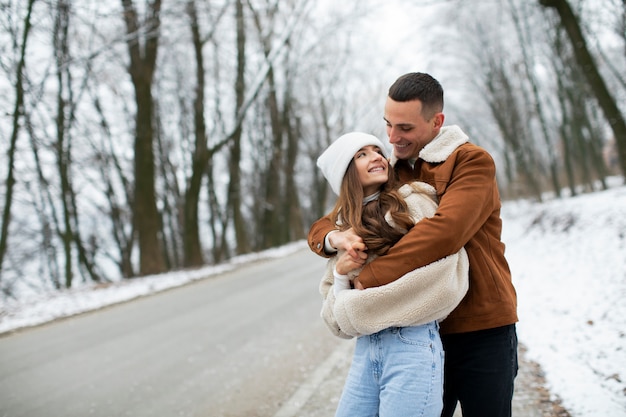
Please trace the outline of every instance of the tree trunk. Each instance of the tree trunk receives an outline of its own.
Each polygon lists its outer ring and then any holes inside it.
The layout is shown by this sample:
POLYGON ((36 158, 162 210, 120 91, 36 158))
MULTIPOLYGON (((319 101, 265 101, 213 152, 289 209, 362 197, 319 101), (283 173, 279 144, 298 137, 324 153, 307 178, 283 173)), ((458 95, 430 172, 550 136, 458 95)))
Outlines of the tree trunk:
POLYGON ((39 185, 40 194, 38 203, 35 207, 41 227, 42 238, 40 251, 47 267, 45 274, 53 285, 56 290, 63 288, 61 268, 58 263, 60 257, 58 256, 54 241, 55 232, 59 230, 57 211, 51 188, 47 179, 44 174, 44 170, 42 161, 40 157, 40 144, 34 131, 34 124, 31 119, 31 114, 25 112, 24 117, 24 122, 30 141, 31 148, 39 185))
POLYGON ((626 0, 622 0, 623 5, 623 9, 622 14, 619 30, 624 42, 624 53, 626 57, 626 0))
POLYGON ((31 16, 32 10, 35 0, 29 0, 27 9, 27 13, 24 19, 24 25, 20 51, 20 58, 16 71, 15 94, 15 103, 12 115, 12 130, 8 154, 8 164, 7 177, 5 182, 6 186, 6 191, 5 202, 2 214, 2 226, 0 230, 0 278, 4 259, 6 254, 8 245, 9 226, 11 218, 11 209, 13 197, 13 189, 15 182, 14 170, 15 164, 16 147, 20 129, 20 119, 23 115, 24 97, 24 76, 26 49, 27 42, 31 27, 31 16))
MULTIPOLYGON (((230 147, 230 180, 228 188, 228 210, 232 215, 232 219, 235 231, 236 249, 236 254, 244 254, 250 252, 251 247, 247 231, 248 228, 244 219, 242 209, 241 186, 241 171, 240 167, 241 153, 241 144, 242 128, 239 122, 232 136, 230 147)), ((235 84, 236 106, 235 113, 238 119, 241 115, 245 99, 245 70, 246 66, 245 49, 246 41, 245 26, 242 0, 236 0, 236 27, 237 49, 237 71, 235 84)))
MULTIPOLYGON (((211 252, 213 262, 218 263, 228 257, 228 246, 225 238, 228 221, 228 212, 226 209, 223 214, 222 214, 218 200, 213 176, 208 174, 207 182, 208 206, 208 210, 210 214, 209 223, 213 245, 211 252)), ((212 159, 209 157, 207 172, 212 172, 213 168, 212 159)))
POLYGON ((269 160, 267 164, 266 178, 262 198, 263 204, 261 214, 261 223, 260 227, 261 245, 263 249, 281 245, 287 241, 289 223, 287 213, 289 209, 283 196, 287 194, 285 187, 281 180, 283 172, 284 160, 283 156, 284 141, 288 120, 285 115, 287 103, 282 103, 285 107, 281 110, 278 98, 275 74, 275 66, 270 57, 272 50, 273 30, 265 29, 273 23, 269 20, 264 26, 258 13, 253 9, 253 5, 248 1, 249 6, 253 13, 258 35, 263 47, 264 56, 268 66, 267 79, 268 84, 267 109, 269 113, 271 132, 271 143, 269 160))
POLYGON ((312 201, 312 219, 310 219, 310 223, 322 217, 327 213, 328 207, 329 186, 328 183, 321 173, 321 170, 317 169, 315 162, 322 151, 323 147, 330 145, 333 141, 332 134, 333 130, 330 124, 330 119, 326 97, 320 96, 318 106, 321 117, 319 131, 319 144, 322 149, 314 148, 313 155, 309 155, 311 160, 311 164, 316 168, 313 171, 313 185, 314 189, 312 201))
POLYGON ((283 243, 282 232, 288 227, 282 215, 283 202, 281 200, 281 192, 284 193, 284 188, 281 182, 281 171, 283 159, 283 146, 284 131, 280 114, 276 92, 276 88, 273 68, 268 72, 269 91, 269 95, 267 99, 267 105, 270 115, 272 137, 271 140, 271 154, 267 173, 263 200, 264 200, 261 229, 262 237, 262 249, 278 246, 283 243))
POLYGON ((155 112, 154 116, 156 129, 154 138, 156 145, 158 160, 159 174, 162 181, 163 193, 162 202, 162 208, 160 212, 160 223, 161 227, 160 232, 163 255, 167 269, 178 268, 182 265, 181 258, 182 253, 180 241, 182 220, 179 215, 179 208, 182 204, 183 198, 176 179, 176 168, 172 162, 170 155, 172 145, 163 137, 161 124, 160 111, 160 107, 156 99, 155 112))
MULTIPOLYGON (((60 184, 60 196, 62 203, 63 214, 62 225, 57 225, 58 233, 63 245, 65 260, 65 287, 70 288, 73 284, 75 266, 92 281, 101 281, 94 264, 83 243, 80 232, 78 207, 76 201, 76 194, 72 182, 72 167, 73 161, 71 129, 75 119, 75 112, 77 100, 73 85, 72 70, 70 65, 72 61, 68 45, 71 11, 71 2, 66 0, 59 0, 56 6, 56 13, 53 34, 54 55, 56 60, 56 65, 58 89, 57 94, 56 141, 53 147, 55 151, 60 184), (74 261, 74 252, 76 252, 77 262, 74 261)), ((87 76, 81 86, 86 87, 87 76)))
POLYGON ((129 72, 134 86, 136 106, 134 154, 134 174, 135 180, 134 195, 134 219, 139 245, 139 273, 143 275, 159 273, 166 271, 166 266, 158 234, 161 228, 159 214, 156 206, 154 152, 153 147, 154 137, 153 124, 154 102, 151 89, 155 70, 159 35, 161 0, 154 0, 148 4, 145 35, 141 40, 140 28, 137 13, 132 0, 121 0, 124 11, 124 18, 128 35, 127 42, 130 58, 129 72))
POLYGON ((588 49, 576 15, 574 13, 567 0, 539 0, 540 4, 548 8, 553 8, 558 12, 562 23, 571 41, 576 59, 584 74, 614 134, 617 145, 621 170, 623 175, 626 176, 626 122, 608 88, 598 69, 594 59, 588 49))
POLYGON ((114 151, 109 124, 103 111, 97 93, 94 93, 93 105, 100 120, 99 125, 108 143, 102 145, 103 149, 97 152, 98 158, 101 162, 99 169, 104 183, 105 195, 109 210, 105 212, 111 222, 111 233, 116 247, 119 251, 119 257, 116 262, 123 277, 128 279, 136 275, 132 264, 133 238, 135 232, 131 210, 133 198, 132 187, 122 168, 117 156, 114 151), (123 188, 123 199, 117 196, 114 185, 116 175, 123 188), (107 152, 107 148, 112 151, 107 152))
POLYGON ((292 113, 292 99, 290 93, 290 89, 288 86, 285 100, 284 123, 287 128, 287 154, 285 170, 286 183, 285 188, 286 201, 285 201, 287 233, 286 236, 287 242, 299 240, 305 238, 305 233, 299 197, 299 191, 296 182, 296 164, 299 151, 298 140, 301 136, 300 131, 299 120, 292 113), (293 119, 292 123, 288 122, 293 119))
POLYGON ((596 177, 600 183, 602 190, 606 190, 608 187, 606 180, 608 173, 608 168, 603 157, 603 148, 604 144, 602 140, 602 128, 597 121, 601 120, 601 116, 596 118, 593 110, 589 113, 586 113, 586 116, 584 120, 586 128, 585 131, 587 131, 589 135, 588 148, 589 146, 589 157, 591 165, 596 174, 596 177))
POLYGON ((209 156, 207 145, 207 139, 204 110, 205 71, 204 67, 203 44, 201 39, 195 1, 191 0, 187 5, 187 12, 190 18, 192 37, 196 63, 196 85, 193 110, 194 114, 194 125, 195 147, 192 157, 192 172, 185 191, 184 208, 183 249, 184 253, 184 265, 188 267, 199 266, 204 263, 199 232, 199 222, 198 215, 199 199, 202 181, 206 172, 209 156))
POLYGON ((507 146, 512 152, 516 175, 521 175, 523 181, 527 188, 525 191, 541 202, 541 189, 538 179, 538 171, 534 155, 534 146, 530 143, 525 144, 523 140, 526 130, 523 121, 522 111, 517 103, 511 82, 503 67, 501 62, 496 55, 488 58, 488 65, 490 69, 486 82, 487 100, 489 106, 507 146))
POLYGON ((571 196, 577 195, 576 182, 574 170, 574 159, 572 150, 570 144, 571 141, 568 128, 572 123, 570 116, 568 95, 565 86, 561 77, 558 77, 557 82, 557 95, 561 110, 562 118, 559 128, 560 138, 562 146, 563 159, 566 177, 571 196))
POLYGON ((58 226, 58 233, 63 245, 65 262, 64 266, 65 288, 71 288, 73 279, 72 245, 74 238, 72 217, 76 214, 72 211, 72 189, 70 177, 71 163, 71 147, 68 129, 68 119, 66 114, 71 103, 71 98, 65 96, 66 90, 71 90, 70 79, 70 74, 66 67, 69 62, 67 38, 69 26, 69 4, 61 0, 57 3, 55 23, 53 32, 58 86, 57 97, 56 137, 55 150, 59 177, 62 206, 62 222, 58 226))

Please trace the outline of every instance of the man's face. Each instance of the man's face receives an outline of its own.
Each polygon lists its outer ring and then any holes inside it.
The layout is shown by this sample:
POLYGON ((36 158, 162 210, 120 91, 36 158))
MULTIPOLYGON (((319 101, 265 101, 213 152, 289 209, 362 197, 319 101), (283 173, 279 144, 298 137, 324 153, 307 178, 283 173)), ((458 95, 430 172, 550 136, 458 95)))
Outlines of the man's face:
POLYGON ((439 132, 443 123, 443 113, 437 113, 427 121, 422 117, 422 103, 418 100, 403 102, 397 102, 388 97, 385 105, 384 114, 384 119, 387 125, 387 133, 395 155, 399 159, 408 159, 417 158, 421 149, 435 138, 439 132))

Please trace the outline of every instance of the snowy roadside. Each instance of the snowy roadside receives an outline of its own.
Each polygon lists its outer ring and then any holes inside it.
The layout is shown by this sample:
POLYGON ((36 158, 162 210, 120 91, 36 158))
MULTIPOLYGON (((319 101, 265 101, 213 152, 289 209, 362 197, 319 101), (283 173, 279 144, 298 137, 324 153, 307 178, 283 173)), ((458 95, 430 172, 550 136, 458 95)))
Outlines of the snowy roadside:
POLYGON ((507 246, 506 254, 509 261, 518 295, 520 321, 518 326, 519 340, 528 347, 527 357, 540 364, 545 374, 548 389, 562 400, 563 406, 571 412, 573 417, 626 416, 626 187, 619 186, 606 191, 542 203, 506 203, 503 209, 503 240, 507 246))
POLYGON ((43 324, 61 318, 83 313, 130 300, 187 284, 194 281, 209 278, 233 269, 239 265, 264 259, 285 257, 289 254, 307 247, 306 241, 300 241, 291 244, 257 253, 235 257, 223 264, 208 266, 191 270, 177 271, 164 274, 148 276, 104 284, 89 285, 70 290, 50 293, 18 301, 10 300, 0 304, 0 335, 18 329, 43 324))
MULTIPOLYGON (((503 236, 518 295, 520 321, 518 325, 519 339, 527 348, 526 357, 540 365, 545 373, 547 388, 574 417, 594 417, 599 416, 626 417, 626 281, 626 186, 615 186, 609 190, 558 200, 551 200, 540 204, 520 201, 504 203, 502 212, 504 225, 503 236)), ((6 302, 0 306, 0 334, 129 300, 225 272, 240 264, 266 258, 282 257, 307 247, 305 240, 279 248, 235 258, 226 264, 135 279, 100 287, 87 287, 38 297, 18 303, 6 302)))
MULTIPOLYGON (((314 374, 283 406, 273 417, 321 417, 332 416, 338 404, 341 391, 349 370, 354 345, 353 341, 344 341, 331 356, 318 369, 314 374)), ((525 347, 520 344, 520 370, 515 382, 515 390, 512 406, 512 414, 516 417, 572 417, 570 413, 562 407, 559 401, 550 398, 550 394, 545 387, 545 380, 538 364, 528 360, 525 347)), ((456 410, 454 417, 462 417, 460 405, 456 410)))

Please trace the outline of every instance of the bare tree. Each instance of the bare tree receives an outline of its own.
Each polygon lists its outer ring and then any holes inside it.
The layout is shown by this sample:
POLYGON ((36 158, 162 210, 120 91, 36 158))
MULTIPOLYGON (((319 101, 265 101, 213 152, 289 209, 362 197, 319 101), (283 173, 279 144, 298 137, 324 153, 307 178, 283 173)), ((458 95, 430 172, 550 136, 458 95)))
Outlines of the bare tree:
POLYGON ((626 178, 626 122, 615 100, 612 96, 608 88, 597 67, 595 60, 587 48, 587 43, 580 27, 579 21, 567 0, 538 0, 543 7, 555 9, 560 17, 562 25, 566 31, 573 46, 575 56, 579 66, 583 69, 583 72, 614 134, 618 149, 620 164, 622 173, 626 178))
MULTIPOLYGON (((321 173, 320 169, 314 169, 312 177, 312 194, 313 196, 311 209, 312 221, 320 218, 325 214, 327 210, 329 190, 329 185, 321 173)), ((320 114, 320 121, 319 125, 320 135, 322 139, 317 146, 310 150, 307 155, 313 163, 321 153, 321 145, 329 146, 332 141, 332 127, 330 126, 329 105, 326 101, 326 97, 322 94, 318 99, 319 101, 318 106, 320 114)))
POLYGON ((299 139, 302 135, 301 124, 300 118, 296 115, 295 108, 297 101, 292 95, 294 89, 292 84, 293 80, 288 73, 287 80, 287 86, 285 90, 283 119, 286 127, 287 146, 284 171, 285 173, 285 200, 284 205, 286 222, 285 220, 286 230, 285 243, 302 239, 305 237, 304 222, 301 204, 299 197, 298 186, 296 182, 296 166, 300 150, 299 145, 299 139))
MULTIPOLYGON (((60 196, 62 207, 62 223, 57 225, 58 233, 64 249, 65 263, 65 285, 68 289, 72 285, 74 274, 74 249, 77 253, 76 260, 80 270, 86 273, 86 278, 93 281, 101 281, 93 261, 93 253, 89 253, 81 238, 80 226, 77 199, 72 180, 72 169, 73 159, 71 130, 74 123, 77 103, 77 99, 72 81, 71 60, 69 49, 69 34, 71 11, 71 2, 66 0, 60 0, 56 5, 53 33, 53 39, 56 68, 56 80, 58 85, 55 122, 56 128, 56 137, 53 146, 57 163, 60 185, 60 196)), ((83 92, 89 75, 87 70, 78 93, 83 92)))
MULTIPOLYGON (((267 96, 265 100, 268 112, 270 129, 269 134, 270 151, 267 162, 267 170, 264 176, 261 198, 263 202, 260 223, 261 248, 267 248, 277 246, 284 242, 282 236, 287 227, 283 213, 283 203, 281 199, 284 188, 281 184, 284 148, 285 128, 278 98, 278 88, 275 76, 276 67, 273 63, 269 63, 267 96)), ((265 59, 268 60, 274 35, 273 24, 278 12, 278 3, 268 4, 263 14, 267 17, 266 23, 269 27, 265 28, 258 13, 249 0, 248 6, 252 12, 255 24, 265 59)))
POLYGON ((10 29, 2 50, 16 56, 0 58, 0 69, 15 88, 2 102, 15 111, 3 120, 2 131, 12 133, 4 148, 8 163, 3 185, 4 206, 0 244, 0 267, 3 274, 2 288, 18 293, 20 288, 39 285, 61 289, 79 281, 92 282, 155 273, 178 267, 223 261, 231 255, 283 244, 304 237, 304 224, 322 214, 331 196, 314 163, 322 147, 346 129, 356 128, 360 106, 374 108, 375 100, 364 106, 373 78, 364 64, 355 75, 351 58, 353 36, 345 29, 355 20, 352 8, 344 17, 315 15, 316 3, 307 0, 283 1, 278 0, 207 2, 192 0, 174 2, 121 0, 116 8, 103 3, 90 8, 76 7, 76 2, 64 0, 44 4, 31 0, 1 16, 0 23, 10 29), (31 19, 51 39, 31 49, 34 36, 28 37, 31 19), (48 65, 31 65, 31 56, 48 65), (35 285, 28 275, 44 277, 35 285), (24 14, 30 4, 27 21, 15 11, 24 14), (120 70, 130 74, 120 81, 120 70), (20 146, 21 135, 30 143, 20 146))
MULTIPOLYGON (((286 44, 280 64, 269 62, 273 43, 276 35, 273 29, 280 12, 284 15, 293 12, 279 9, 280 2, 268 2, 263 12, 256 10, 253 4, 248 0, 248 6, 252 13, 257 33, 265 59, 269 66, 267 81, 268 83, 265 101, 269 119, 268 140, 269 146, 267 159, 258 165, 266 167, 263 175, 264 179, 260 197, 263 203, 257 216, 258 221, 261 249, 277 246, 304 236, 303 221, 295 178, 295 166, 299 152, 298 139, 301 135, 298 119, 294 111, 297 105, 297 101, 293 94, 293 74, 297 68, 294 62, 289 61, 289 55, 295 43, 290 34, 290 42, 286 44), (282 80, 282 87, 279 83, 278 79, 282 80)), ((307 1, 302 1, 299 6, 305 5, 307 1)))
POLYGON ((70 21, 70 5, 64 0, 60 0, 57 5, 53 32, 58 89, 57 96, 56 136, 55 151, 59 175, 63 213, 62 225, 58 229, 64 250, 65 262, 65 284, 67 288, 71 287, 73 278, 72 255, 73 230, 72 225, 73 214, 72 209, 73 192, 70 178, 71 162, 71 141, 69 137, 69 123, 71 123, 66 116, 67 108, 71 103, 71 74, 68 68, 69 59, 68 42, 68 33, 70 21))
POLYGON ((106 245, 102 255, 116 264, 123 278, 131 278, 137 274, 132 263, 135 231, 132 217, 133 197, 133 188, 132 179, 114 146, 114 135, 111 128, 111 122, 103 107, 102 100, 97 85, 90 84, 88 91, 94 112, 94 128, 91 143, 93 161, 92 165, 100 177, 99 183, 102 187, 103 199, 102 203, 96 203, 97 213, 110 222, 110 236, 99 237, 105 242, 112 240, 112 245, 106 245))
POLYGON ((182 259, 184 255, 181 242, 183 222, 183 194, 179 186, 177 177, 178 169, 177 164, 171 157, 174 146, 172 141, 168 139, 164 131, 161 119, 162 111, 158 100, 155 100, 155 137, 158 173, 161 186, 160 201, 162 208, 160 212, 160 222, 161 227, 159 234, 162 240, 163 256, 168 270, 181 267, 183 264, 182 259))
MULTIPOLYGON (((595 44, 596 51, 601 61, 603 66, 606 66, 613 78, 623 89, 626 89, 626 74, 623 70, 623 61, 618 61, 613 57, 609 56, 603 48, 603 43, 601 38, 592 32, 587 35, 590 37, 590 42, 595 44)), ((615 9, 607 12, 608 13, 615 13, 617 16, 617 20, 615 28, 616 35, 621 38, 624 49, 624 57, 626 57, 626 0, 622 0, 622 6, 616 3, 612 5, 615 9)))
POLYGON ((626 0, 622 0, 622 5, 623 5, 621 18, 619 23, 618 30, 617 28, 618 32, 622 37, 624 42, 624 54, 626 57, 626 0))
MULTIPOLYGON (((469 51, 468 58, 471 62, 470 66, 477 69, 478 73, 475 77, 478 96, 482 97, 498 130, 500 143, 499 147, 504 166, 507 190, 503 190, 509 195, 520 195, 529 196, 539 201, 542 199, 541 179, 545 171, 539 159, 541 142, 535 141, 531 121, 536 111, 536 103, 532 94, 524 94, 530 88, 527 79, 529 72, 524 66, 523 56, 517 55, 520 49, 514 37, 505 37, 488 21, 474 19, 472 14, 463 13, 463 18, 469 19, 462 27, 470 32, 464 38, 464 45, 469 51), (528 95, 533 98, 529 100, 528 95)), ((509 10, 499 9, 499 20, 507 18, 509 10)), ((518 32, 518 36, 524 35, 518 32)))
POLYGON ((20 120, 24 111, 24 72, 26 65, 26 52, 31 26, 31 18, 33 7, 35 0, 29 0, 23 28, 22 37, 19 44, 19 61, 16 68, 15 97, 15 104, 11 115, 12 121, 12 129, 8 154, 8 169, 6 181, 6 194, 4 206, 2 214, 2 225, 0 229, 0 278, 1 276, 3 262, 8 248, 9 226, 11 219, 11 208, 13 200, 13 188, 15 184, 15 178, 14 174, 17 140, 19 136, 20 128, 20 120))
MULTIPOLYGON (((241 124, 238 124, 234 129, 230 137, 229 150, 230 157, 229 170, 230 175, 228 189, 227 211, 232 219, 235 233, 236 249, 236 254, 243 254, 248 253, 251 249, 247 231, 248 229, 243 214, 242 207, 241 170, 240 166, 242 156, 241 152, 242 130, 241 124)), ((245 78, 246 64, 246 30, 245 26, 243 0, 235 0, 236 57, 237 55, 235 86, 234 84, 235 100, 235 114, 237 118, 243 110, 245 100, 246 88, 245 78)))
POLYGON ((524 109, 520 104, 513 88, 511 78, 500 64, 494 61, 498 60, 493 56, 491 71, 487 78, 488 101, 494 118, 499 128, 503 138, 507 155, 512 155, 516 174, 513 178, 519 178, 519 182, 525 184, 525 189, 521 194, 529 194, 539 201, 542 201, 539 177, 540 170, 536 161, 534 147, 529 145, 528 127, 524 123, 524 109))
POLYGON ((520 15, 517 10, 513 0, 509 0, 509 4, 522 56, 522 60, 520 64, 523 68, 526 79, 530 86, 531 94, 528 99, 530 105, 534 107, 536 116, 539 121, 541 135, 545 143, 548 156, 548 162, 552 188, 558 198, 561 194, 561 186, 558 173, 558 164, 551 136, 546 118, 540 93, 539 81, 536 78, 532 70, 534 64, 532 51, 528 51, 532 46, 532 41, 529 35, 530 31, 528 27, 527 13, 520 15))
POLYGON ((134 171, 134 218, 139 246, 139 273, 143 275, 164 272, 166 268, 159 233, 161 228, 160 219, 156 204, 155 187, 154 134, 154 100, 151 91, 155 72, 160 30, 160 22, 161 0, 152 0, 147 5, 145 24, 140 23, 137 11, 132 0, 121 0, 127 34, 127 45, 130 58, 128 69, 135 90, 136 114, 134 153, 135 162, 134 171))
POLYGON ((592 109, 595 107, 589 87, 586 83, 580 69, 576 64, 570 46, 563 43, 565 34, 558 29, 553 42, 554 58, 551 62, 557 77, 557 95, 560 106, 561 121, 559 126, 565 171, 571 196, 578 194, 578 185, 583 184, 590 191, 594 189, 594 183, 597 178, 605 189, 606 187, 605 179, 607 172, 601 153, 603 142, 600 134, 595 126, 592 109))
POLYGON ((29 112, 24 114, 25 124, 29 139, 37 175, 37 187, 33 186, 32 190, 36 195, 33 206, 39 223, 39 229, 41 237, 39 244, 41 254, 42 263, 45 267, 47 279, 49 280, 55 289, 59 289, 64 288, 63 275, 63 269, 58 262, 61 257, 58 253, 56 246, 54 242, 55 236, 59 235, 59 217, 55 203, 55 196, 53 196, 53 190, 50 186, 49 182, 44 173, 43 164, 40 157, 41 151, 40 140, 34 130, 34 124, 31 119, 31 114, 29 112))
MULTIPOLYGON (((219 144, 217 148, 209 148, 208 142, 209 136, 207 129, 205 98, 205 91, 207 87, 207 66, 205 62, 205 47, 209 41, 213 40, 219 24, 231 4, 227 2, 218 9, 215 16, 208 22, 206 34, 202 33, 204 19, 199 19, 196 0, 188 0, 186 4, 186 10, 191 31, 191 38, 196 67, 192 109, 193 115, 193 147, 191 157, 191 174, 187 180, 183 205, 183 231, 182 235, 185 266, 198 266, 204 264, 203 246, 200 238, 198 209, 199 211, 200 193, 203 182, 209 172, 209 164, 212 156, 226 144, 219 144)), ((220 241, 213 223, 219 216, 219 204, 210 209, 211 213, 216 215, 210 221, 214 237, 213 241, 220 241)), ((213 198, 213 203, 217 204, 217 200, 213 198)), ((210 189, 210 193, 216 190, 210 189)))

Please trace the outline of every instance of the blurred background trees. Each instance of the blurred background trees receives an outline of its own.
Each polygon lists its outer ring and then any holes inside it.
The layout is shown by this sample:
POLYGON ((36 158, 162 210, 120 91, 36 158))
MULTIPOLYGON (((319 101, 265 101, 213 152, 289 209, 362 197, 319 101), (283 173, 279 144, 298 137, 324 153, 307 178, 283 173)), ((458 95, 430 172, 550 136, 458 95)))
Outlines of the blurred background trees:
POLYGON ((626 159, 626 2, 618 0, 509 0, 414 2, 368 0, 340 2, 301 0, 122 0, 115 2, 64 0, 8 0, 0 2, 0 106, 0 199, 2 214, 0 233, 0 299, 222 262, 233 256, 274 247, 305 238, 309 225, 328 210, 334 198, 314 163, 322 148, 348 130, 364 130, 385 138, 382 110, 388 86, 401 74, 411 71, 429 72, 441 81, 446 92, 446 124, 459 124, 476 143, 488 149, 496 159, 503 198, 541 198, 605 189, 607 176, 624 176, 626 159))

